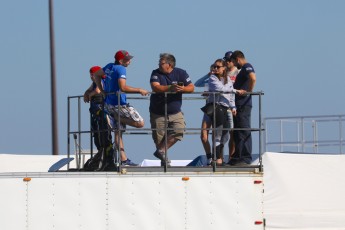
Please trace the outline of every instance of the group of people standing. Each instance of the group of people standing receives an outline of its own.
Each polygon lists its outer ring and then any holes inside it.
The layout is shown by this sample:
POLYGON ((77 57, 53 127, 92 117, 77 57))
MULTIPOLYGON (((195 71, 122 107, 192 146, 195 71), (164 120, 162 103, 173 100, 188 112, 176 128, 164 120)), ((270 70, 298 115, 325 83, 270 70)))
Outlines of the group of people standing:
MULTIPOLYGON (((208 83, 210 92, 220 92, 224 93, 208 97, 207 102, 219 105, 213 117, 204 116, 203 122, 202 139, 203 145, 210 164, 214 158, 208 140, 208 132, 207 128, 211 127, 214 120, 217 128, 228 128, 226 131, 215 131, 216 158, 215 162, 219 165, 224 164, 222 154, 224 145, 229 139, 229 135, 233 135, 229 144, 233 150, 230 161, 230 165, 236 165, 244 162, 248 164, 251 162, 251 132, 247 130, 231 132, 229 128, 250 128, 251 95, 246 93, 253 90, 255 83, 255 73, 253 68, 245 59, 242 51, 226 52, 224 59, 217 59, 212 66, 208 83)), ((162 53, 159 57, 158 68, 152 71, 150 81, 152 92, 150 96, 150 120, 152 131, 152 137, 156 147, 153 155, 161 161, 161 166, 171 166, 166 153, 176 142, 182 140, 185 128, 184 116, 181 110, 182 102, 182 93, 194 93, 194 85, 186 71, 177 67, 175 57, 168 53, 162 53)), ((90 69, 90 75, 93 82, 84 94, 84 101, 93 104, 97 104, 98 111, 103 110, 108 124, 112 129, 125 130, 126 125, 138 128, 144 127, 144 120, 135 108, 127 102, 126 93, 138 93, 144 96, 150 95, 148 90, 127 85, 126 67, 130 65, 133 56, 124 50, 120 50, 115 53, 115 62, 107 64, 103 67, 95 66, 90 69), (102 103, 94 99, 97 95, 101 95, 103 99, 102 103)), ((115 166, 113 152, 105 150, 112 146, 111 142, 99 140, 98 156, 102 150, 103 157, 100 163, 99 170, 112 170, 115 166)), ((122 138, 122 132, 115 131, 115 147, 120 150, 120 165, 125 166, 134 166, 138 165, 127 159, 122 138)))

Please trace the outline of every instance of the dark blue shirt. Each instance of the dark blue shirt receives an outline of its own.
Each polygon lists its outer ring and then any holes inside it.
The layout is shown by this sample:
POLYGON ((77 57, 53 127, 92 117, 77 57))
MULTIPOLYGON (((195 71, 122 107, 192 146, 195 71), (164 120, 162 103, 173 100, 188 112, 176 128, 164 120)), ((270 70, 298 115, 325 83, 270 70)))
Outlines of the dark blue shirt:
MULTIPOLYGON (((253 72, 254 74, 255 72, 255 71, 253 67, 250 63, 247 63, 243 65, 240 71, 237 76, 233 86, 234 86, 234 88, 238 90, 242 89, 248 91, 249 89, 249 83, 250 81, 249 74, 253 72)), ((245 106, 243 105, 252 106, 252 100, 251 95, 243 96, 237 95, 236 93, 235 100, 236 107, 245 106)))
MULTIPOLYGON (((154 82, 158 82, 159 84, 164 86, 169 85, 177 84, 181 82, 186 86, 192 83, 186 71, 182 69, 178 68, 174 68, 169 74, 165 74, 159 71, 159 69, 153 70, 150 79, 150 83, 154 82)), ((149 108, 150 112, 160 115, 165 115, 165 93, 154 93, 156 94, 151 94, 150 99, 150 106, 149 108)), ((167 94, 167 114, 175 114, 181 111, 182 101, 182 93, 177 93, 175 94, 167 94)))

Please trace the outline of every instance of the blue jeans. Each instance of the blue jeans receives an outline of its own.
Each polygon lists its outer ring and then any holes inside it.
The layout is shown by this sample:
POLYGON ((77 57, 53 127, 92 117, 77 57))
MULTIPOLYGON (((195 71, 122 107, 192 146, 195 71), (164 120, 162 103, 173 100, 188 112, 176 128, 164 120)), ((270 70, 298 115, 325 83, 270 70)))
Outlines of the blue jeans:
MULTIPOLYGON (((249 164, 251 163, 252 159, 252 142, 251 131, 249 130, 234 130, 235 152, 232 158, 234 160, 239 162, 243 161, 249 164)), ((252 107, 250 106, 239 106, 237 109, 237 114, 234 118, 234 128, 251 128, 251 111, 252 107)))

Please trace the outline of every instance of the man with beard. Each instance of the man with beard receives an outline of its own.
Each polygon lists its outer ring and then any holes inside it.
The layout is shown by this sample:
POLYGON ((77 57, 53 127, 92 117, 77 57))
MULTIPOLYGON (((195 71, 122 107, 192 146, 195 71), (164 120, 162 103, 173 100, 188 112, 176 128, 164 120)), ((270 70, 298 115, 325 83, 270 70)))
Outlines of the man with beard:
MULTIPOLYGON (((235 98, 235 102, 237 109, 237 114, 234 118, 234 128, 245 129, 247 130, 235 130, 234 133, 235 147, 235 151, 229 162, 230 165, 246 165, 251 163, 252 159, 252 145, 251 130, 249 130, 251 127, 251 120, 252 98, 250 94, 240 95, 236 94, 235 98)), ((234 64, 240 71, 237 76, 233 87, 237 90, 244 90, 248 92, 253 92, 254 87, 256 82, 256 76, 255 71, 252 65, 247 62, 243 52, 237 50, 231 55, 231 59, 234 64)))

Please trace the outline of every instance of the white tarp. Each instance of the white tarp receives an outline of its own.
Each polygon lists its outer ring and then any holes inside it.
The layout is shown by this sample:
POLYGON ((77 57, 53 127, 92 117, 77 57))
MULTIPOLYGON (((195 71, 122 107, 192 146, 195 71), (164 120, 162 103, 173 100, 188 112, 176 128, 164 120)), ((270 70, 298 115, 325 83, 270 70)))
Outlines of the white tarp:
MULTIPOLYGON (((0 173, 19 172, 46 172, 56 163, 65 159, 67 159, 67 155, 26 155, 4 154, 0 154, 0 173)), ((144 159, 140 166, 160 166, 160 160, 154 160, 144 159)), ((171 163, 172 166, 185 166, 191 162, 191 160, 172 160, 171 163)), ((70 166, 71 168, 75 168, 77 163, 73 160, 70 166)), ((67 166, 65 166, 60 169, 63 170, 67 170, 67 166)), ((88 156, 87 158, 82 160, 82 164, 87 160, 88 156)))
POLYGON ((314 230, 317 229, 345 229, 345 181, 343 177, 345 176, 345 155, 332 155, 277 153, 266 152, 263 157, 264 169, 264 216, 266 220, 266 229, 270 230, 277 229, 281 230, 288 229, 314 230))
MULTIPOLYGON (((21 172, 48 172, 49 168, 57 162, 68 157, 65 155, 24 155, 4 154, 0 154, 0 173, 21 172)), ((67 168, 66 166, 60 169, 65 171, 67 168)), ((75 164, 72 165, 75 167, 75 164)))

